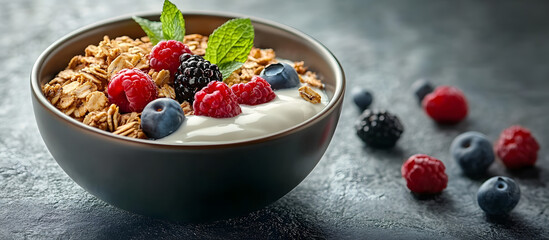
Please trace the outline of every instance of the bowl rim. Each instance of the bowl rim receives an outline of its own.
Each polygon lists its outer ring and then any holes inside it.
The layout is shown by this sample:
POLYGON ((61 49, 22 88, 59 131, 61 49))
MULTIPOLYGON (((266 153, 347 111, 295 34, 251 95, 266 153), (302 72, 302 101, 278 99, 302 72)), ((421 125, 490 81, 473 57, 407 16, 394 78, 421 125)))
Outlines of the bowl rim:
POLYGON ((258 23, 287 32, 305 40, 319 50, 321 55, 327 56, 328 63, 335 71, 335 89, 332 97, 324 108, 319 112, 309 119, 295 126, 273 133, 263 136, 235 141, 227 141, 216 143, 168 143, 145 139, 140 139, 117 135, 111 133, 82 123, 62 112, 49 102, 43 94, 39 76, 39 72, 49 55, 68 41, 74 37, 84 32, 92 31, 110 24, 131 20, 132 16, 137 16, 145 18, 160 17, 160 12, 139 12, 121 15, 116 17, 108 18, 79 28, 65 35, 48 46, 39 56, 33 65, 30 78, 32 95, 43 108, 67 123, 76 127, 115 141, 120 141, 126 144, 131 144, 151 146, 170 149, 181 149, 228 148, 260 143, 280 138, 299 131, 312 125, 324 118, 337 108, 337 107, 343 100, 345 89, 345 78, 343 68, 333 53, 328 50, 322 43, 310 36, 294 28, 274 21, 247 15, 221 11, 214 11, 194 10, 192 11, 182 11, 183 15, 207 16, 229 18, 247 18, 251 19, 252 23, 258 23))

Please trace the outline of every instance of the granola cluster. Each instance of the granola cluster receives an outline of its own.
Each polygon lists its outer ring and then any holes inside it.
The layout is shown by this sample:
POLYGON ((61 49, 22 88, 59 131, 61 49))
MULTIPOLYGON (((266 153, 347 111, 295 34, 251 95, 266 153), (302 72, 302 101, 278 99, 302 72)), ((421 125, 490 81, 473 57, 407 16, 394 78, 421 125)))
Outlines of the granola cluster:
MULTIPOLYGON (((158 97, 166 97, 175 99, 174 80, 168 70, 154 71, 149 65, 149 55, 153 46, 148 37, 133 39, 126 36, 111 39, 106 35, 98 45, 89 45, 85 50, 85 54, 74 56, 70 61, 66 69, 60 72, 50 81, 43 85, 42 90, 46 98, 57 108, 67 115, 87 125, 120 135, 136 138, 147 138, 140 126, 140 112, 120 113, 118 106, 109 102, 107 95, 107 87, 111 77, 123 69, 130 68, 136 68, 148 73, 155 83, 158 91, 158 97)), ((252 48, 247 60, 242 67, 231 74, 224 82, 230 86, 237 83, 249 82, 254 75, 259 75, 266 66, 277 61, 274 50, 266 49, 252 48)), ((303 62, 295 62, 293 66, 299 75, 300 81, 316 88, 323 89, 323 85, 315 73, 307 70, 303 62)), ((203 56, 206 50, 208 37, 197 34, 185 35, 184 42, 194 54, 203 56)), ((320 103, 320 95, 308 87, 300 89, 300 95, 306 100, 312 103, 320 103)), ((186 116, 193 114, 192 105, 184 101, 181 106, 186 116)))

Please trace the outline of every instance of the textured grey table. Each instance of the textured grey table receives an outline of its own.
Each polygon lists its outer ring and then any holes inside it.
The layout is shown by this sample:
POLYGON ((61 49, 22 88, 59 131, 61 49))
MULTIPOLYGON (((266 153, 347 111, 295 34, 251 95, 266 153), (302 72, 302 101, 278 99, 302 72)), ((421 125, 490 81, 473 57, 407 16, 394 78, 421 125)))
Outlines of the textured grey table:
POLYGON ((29 76, 32 65, 40 53, 55 40, 77 28, 103 19, 133 12, 161 10, 162 0, 110 1, 64 1, 0 0, 0 55, 0 239, 36 238, 41 239, 60 239, 245 238, 319 238, 342 239, 369 238, 430 238, 549 239, 549 124, 549 5, 541 2, 518 3, 501 1, 497 4, 473 1, 312 1, 248 1, 174 1, 181 9, 198 10, 222 10, 266 18, 295 27, 321 41, 339 58, 346 72, 349 89, 360 85, 372 90, 375 96, 374 108, 387 109, 399 116, 405 124, 405 134, 394 150, 378 150, 365 147, 356 137, 351 126, 358 115, 349 98, 346 99, 340 123, 330 147, 313 172, 294 190, 272 205, 242 217, 201 224, 174 223, 135 215, 110 206, 87 193, 73 182, 54 161, 39 136, 30 104, 29 76), (502 129, 517 123, 531 128, 541 145, 537 167, 510 172, 499 163, 492 164, 488 175, 505 175, 516 178, 523 192, 518 207, 505 219, 489 219, 476 205, 475 194, 483 179, 473 180, 462 176, 448 152, 450 142, 459 133, 470 130, 482 131, 494 141, 502 129), (440 126, 428 119, 418 106, 409 89, 412 82, 419 78, 427 78, 436 84, 454 85, 464 90, 470 103, 470 114, 467 120, 455 126, 440 126), (448 188, 440 195, 429 198, 417 198, 408 191, 400 174, 400 167, 404 159, 415 153, 425 153, 440 158, 446 164, 449 177, 448 188))

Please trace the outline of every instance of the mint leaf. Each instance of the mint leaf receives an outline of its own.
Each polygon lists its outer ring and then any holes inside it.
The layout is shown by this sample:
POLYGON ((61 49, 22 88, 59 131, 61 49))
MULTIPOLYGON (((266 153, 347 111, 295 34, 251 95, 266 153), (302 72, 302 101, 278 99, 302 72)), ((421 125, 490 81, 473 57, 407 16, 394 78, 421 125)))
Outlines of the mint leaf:
POLYGON ((235 61, 230 61, 232 62, 226 62, 219 64, 218 63, 218 68, 219 68, 221 73, 223 77, 223 80, 229 77, 233 72, 241 67, 244 63, 235 61))
POLYGON ((185 24, 184 19, 182 14, 175 5, 168 0, 165 0, 164 3, 162 12, 160 18, 161 23, 162 21, 162 28, 163 36, 165 40, 175 40, 183 42, 185 33, 185 24))
POLYGON ((147 35, 153 45, 156 45, 159 41, 163 40, 162 23, 160 22, 156 22, 145 19, 140 17, 134 16, 133 17, 134 21, 138 23, 147 35))
POLYGON ((228 77, 232 72, 239 68, 233 69, 238 65, 233 62, 239 62, 243 64, 246 60, 253 45, 254 37, 254 29, 250 19, 246 18, 241 18, 239 19, 233 19, 228 21, 219 27, 209 36, 206 52, 204 58, 214 64, 218 65, 221 71, 224 79, 228 77), (223 73, 224 72, 228 72, 228 74, 223 73))

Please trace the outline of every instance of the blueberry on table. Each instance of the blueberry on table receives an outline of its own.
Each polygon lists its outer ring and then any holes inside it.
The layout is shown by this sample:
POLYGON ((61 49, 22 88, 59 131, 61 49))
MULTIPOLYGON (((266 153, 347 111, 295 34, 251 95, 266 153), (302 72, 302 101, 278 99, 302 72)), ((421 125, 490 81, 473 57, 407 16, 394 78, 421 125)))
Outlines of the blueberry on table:
POLYGON ((418 99, 419 103, 421 103, 424 97, 428 94, 434 91, 434 88, 430 82, 424 79, 419 79, 412 84, 412 88, 417 99, 418 99))
POLYGON ((517 204, 520 198, 521 193, 519 187, 513 179, 507 177, 501 176, 497 176, 489 179, 482 184, 477 193, 477 200, 480 207, 485 212, 489 215, 500 215, 505 214, 511 211, 517 204))
POLYGON ((357 107, 362 111, 363 111, 368 108, 371 104, 373 100, 373 98, 372 94, 368 91, 362 88, 354 88, 352 91, 352 98, 357 107))
POLYGON ((144 132, 149 138, 158 139, 166 136, 176 131, 183 122, 185 118, 185 116, 181 107, 177 101, 169 98, 159 98, 146 105, 141 115, 141 126, 144 132))
POLYGON ((466 132, 456 137, 451 144, 450 151, 453 157, 461 168, 464 174, 471 177, 476 177, 484 174, 491 164, 494 162, 495 156, 491 142, 487 138, 484 134, 478 132, 474 132, 466 132))
POLYGON ((298 86, 299 82, 300 82, 299 77, 295 69, 289 64, 280 62, 281 63, 276 63, 268 65, 259 75, 268 82, 273 90, 283 89, 288 88, 292 88, 298 86))

